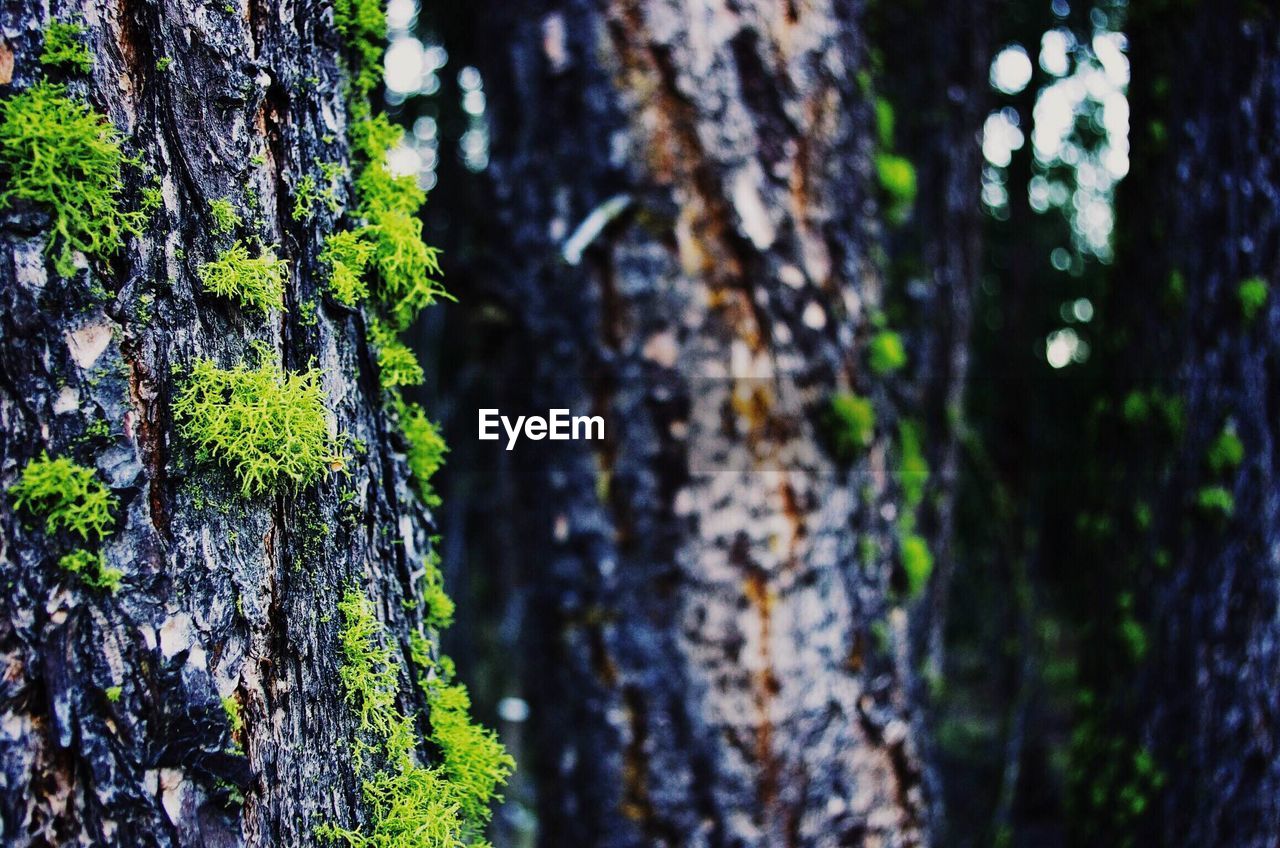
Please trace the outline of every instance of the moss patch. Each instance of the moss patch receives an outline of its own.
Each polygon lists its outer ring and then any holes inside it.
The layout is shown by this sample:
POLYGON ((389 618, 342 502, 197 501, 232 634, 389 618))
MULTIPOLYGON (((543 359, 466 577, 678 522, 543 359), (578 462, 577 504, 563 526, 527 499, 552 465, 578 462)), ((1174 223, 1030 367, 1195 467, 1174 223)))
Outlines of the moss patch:
POLYGON ((214 461, 232 470, 240 481, 242 495, 248 497, 282 489, 295 489, 312 484, 332 468, 340 468, 344 462, 340 439, 330 436, 325 403, 327 398, 320 384, 320 372, 288 373, 264 356, 256 369, 242 364, 225 371, 206 359, 197 362, 178 393, 172 408, 183 436, 196 444, 198 461, 214 461))
POLYGON ((440 501, 429 482, 444 463, 444 457, 448 450, 438 425, 430 420, 420 405, 405 401, 397 395, 395 403, 401 429, 408 446, 407 461, 420 495, 428 506, 438 506, 440 501))
POLYGON ((1261 312, 1267 301, 1269 294, 1269 287, 1266 281, 1259 276, 1240 282, 1237 292, 1241 312, 1247 322, 1252 322, 1261 312))
POLYGON ((368 599, 356 589, 347 589, 338 605, 343 621, 339 636, 343 660, 339 671, 348 704, 358 713, 361 736, 355 745, 357 771, 363 773, 362 790, 372 818, 369 834, 325 824, 318 829, 320 837, 343 841, 353 848, 433 848, 484 844, 482 834, 497 787, 503 783, 515 765, 492 732, 471 722, 466 688, 452 681, 452 664, 444 659, 434 663, 420 634, 411 642, 413 657, 422 672, 418 681, 430 704, 431 742, 439 749, 442 762, 434 767, 420 763, 412 718, 396 708, 401 670, 394 648, 368 599), (381 768, 373 768, 373 758, 382 760, 381 768))
POLYGON ((19 481, 9 489, 17 509, 43 519, 46 533, 52 534, 64 529, 86 541, 99 540, 107 536, 113 523, 112 512, 119 503, 91 469, 84 467, 65 457, 50 459, 46 453, 25 467, 19 481))
POLYGON ((872 337, 869 346, 869 363, 871 368, 876 374, 883 375, 897 371, 905 366, 907 359, 901 337, 898 333, 888 330, 882 330, 872 337))
POLYGON ((214 223, 214 229, 216 233, 226 234, 231 232, 243 222, 233 203, 227 197, 209 201, 209 211, 214 223))
POLYGON ((204 288, 212 293, 235 301, 243 306, 260 310, 265 313, 282 307, 285 284, 288 279, 288 267, 286 262, 277 258, 271 249, 264 250, 259 257, 251 257, 242 241, 221 253, 216 260, 204 264, 197 270, 204 288))
POLYGON ((44 31, 44 43, 40 59, 42 64, 48 66, 68 66, 86 74, 93 69, 93 60, 89 47, 84 38, 86 31, 84 25, 78 22, 64 22, 52 21, 44 31))
POLYGON ((834 452, 841 461, 850 462, 854 460, 872 444, 875 432, 876 416, 871 400, 848 392, 838 392, 831 397, 828 420, 834 452))
POLYGON ((65 277, 75 273, 74 254, 78 251, 95 258, 110 257, 122 247, 127 236, 139 234, 145 213, 124 211, 122 198, 124 165, 132 163, 123 153, 121 138, 105 117, 70 96, 64 85, 40 82, 0 103, 0 166, 6 187, 0 194, 0 208, 7 208, 17 201, 37 204, 50 210, 54 221, 46 251, 54 257, 56 272, 65 277))

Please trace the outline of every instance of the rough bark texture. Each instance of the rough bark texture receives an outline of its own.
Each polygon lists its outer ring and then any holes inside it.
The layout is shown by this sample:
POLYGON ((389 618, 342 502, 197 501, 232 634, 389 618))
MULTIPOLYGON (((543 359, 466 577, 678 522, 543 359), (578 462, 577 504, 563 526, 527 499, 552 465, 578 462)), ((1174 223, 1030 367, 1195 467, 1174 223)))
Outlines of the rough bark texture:
POLYGON ((1159 600, 1155 624, 1162 646, 1156 670, 1158 696, 1146 730, 1161 752, 1169 783, 1154 826, 1165 845, 1271 846, 1280 832, 1280 724, 1275 693, 1280 685, 1280 525, 1277 471, 1280 314, 1280 157, 1273 142, 1280 131, 1280 20, 1258 3, 1206 9, 1184 17, 1155 17, 1135 47, 1135 68, 1146 50, 1166 50, 1171 73, 1168 169, 1163 175, 1170 188, 1168 246, 1188 285, 1180 377, 1188 427, 1168 506, 1183 519, 1165 522, 1160 542, 1172 552, 1173 578, 1159 600), (1206 464, 1209 445, 1232 422, 1244 447, 1244 463, 1218 480, 1206 464), (1187 507, 1203 487, 1224 484, 1234 497, 1234 513, 1221 519, 1187 507), (1270 282, 1268 301, 1252 323, 1243 316, 1238 290, 1241 282, 1256 276, 1270 282))
POLYGON ((325 209, 301 224, 290 217, 289 188, 320 162, 347 161, 338 41, 328 10, 285 3, 121 2, 56 7, 6 0, 0 7, 0 59, 12 58, 11 92, 38 78, 40 33, 49 16, 83 15, 97 64, 73 89, 107 114, 163 183, 164 204, 147 231, 110 262, 96 262, 67 280, 55 278, 42 253, 49 216, 39 209, 14 207, 0 217, 0 482, 9 487, 26 463, 45 449, 95 468, 121 501, 114 534, 102 545, 109 563, 125 571, 118 594, 89 589, 55 565, 68 540, 49 537, 5 504, 0 516, 2 687, 0 691, 0 841, 12 846, 90 844, 144 846, 310 845, 318 822, 358 823, 359 789, 348 754, 356 723, 338 685, 335 601, 350 582, 363 587, 396 633, 407 634, 405 599, 426 544, 427 518, 412 494, 386 419, 358 315, 319 301, 316 254, 319 234, 335 225, 325 209), (168 409, 184 369, 203 356, 225 367, 249 359, 254 340, 280 353, 287 368, 320 367, 335 429, 363 443, 345 470, 298 494, 244 500, 226 473, 198 463, 175 429, 168 409), (227 243, 212 237, 208 201, 226 197, 249 209, 251 190, 261 203, 238 234, 257 234, 291 262, 285 309, 265 320, 202 292, 194 270, 227 243), (244 728, 233 735, 221 698, 237 701, 244 728), (356 506, 342 509, 338 494, 354 489, 356 506))
POLYGON ((987 81, 991 53, 988 3, 978 2, 914 2, 887 4, 875 11, 882 19, 876 34, 885 65, 880 90, 895 108, 895 146, 917 166, 919 190, 913 218, 892 238, 889 253, 904 270, 899 296, 904 309, 915 322, 909 346, 920 362, 908 391, 907 408, 921 411, 929 434, 925 449, 935 474, 931 479, 931 511, 923 525, 935 556, 936 569, 922 614, 917 616, 929 675, 942 674, 948 590, 954 567, 953 538, 955 481, 958 472, 960 432, 969 368, 973 300, 981 266, 983 213, 980 199, 982 163, 980 134, 991 101, 987 81))
POLYGON ((477 12, 489 48, 482 63, 491 118, 495 230, 507 238, 491 288, 510 307, 519 354, 503 407, 565 407, 606 417, 605 441, 517 446, 516 472, 538 475, 521 507, 527 544, 518 552, 534 594, 526 625, 545 845, 912 845, 924 842, 925 805, 905 667, 906 615, 894 602, 897 488, 891 469, 892 401, 862 362, 870 313, 881 300, 881 278, 871 256, 880 232, 870 167, 874 136, 870 103, 855 81, 867 53, 854 3, 569 2, 488 4, 477 12), (876 398, 881 426, 870 449, 849 469, 824 452, 820 421, 833 392, 843 388, 876 398), (616 213, 575 264, 571 236, 602 207, 616 213))
MULTIPOLYGON (((876 6, 874 36, 885 64, 877 87, 895 111, 893 146, 917 166, 918 194, 912 218, 890 235, 888 253, 899 270, 891 294, 911 322, 907 346, 918 362, 910 382, 897 387, 903 394, 903 406, 921 418, 925 439, 924 452, 931 468, 920 525, 934 557, 934 575, 912 616, 913 644, 919 674, 918 701, 929 699, 928 682, 944 680, 946 627, 951 583, 957 567, 954 545, 956 496, 970 358, 972 313, 982 260, 981 127, 991 104, 988 77, 991 52, 990 5, 982 0, 950 0, 946 2, 902 2, 876 6)), ((938 760, 927 734, 922 737, 935 838, 943 832, 945 818, 938 760)), ((936 726, 937 710, 921 715, 920 727, 936 726)))

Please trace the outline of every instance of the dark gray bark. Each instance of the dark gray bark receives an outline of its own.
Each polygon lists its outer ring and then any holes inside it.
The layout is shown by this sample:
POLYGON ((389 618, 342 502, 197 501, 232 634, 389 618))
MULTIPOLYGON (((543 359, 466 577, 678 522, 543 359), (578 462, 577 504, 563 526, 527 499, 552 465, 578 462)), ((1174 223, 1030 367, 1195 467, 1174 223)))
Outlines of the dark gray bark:
POLYGON ((521 412, 566 406, 606 417, 606 441, 518 446, 510 471, 528 475, 512 507, 522 544, 514 552, 531 593, 524 634, 537 759, 542 839, 548 845, 914 845, 926 841, 926 809, 908 681, 905 608, 895 597, 897 488, 890 445, 894 414, 887 383, 863 364, 870 315, 881 304, 881 272, 872 258, 881 230, 871 169, 874 135, 871 103, 856 81, 868 49, 852 3, 576 2, 486 3, 476 14, 492 127, 492 226, 485 235, 484 288, 507 309, 510 376, 496 405, 521 412), (822 450, 821 420, 834 390, 874 396, 881 421, 873 445, 850 469, 822 450), (577 257, 573 234, 606 209, 608 223, 577 257))
MULTIPOLYGON (((109 262, 95 262, 71 279, 57 279, 42 254, 49 218, 40 208, 14 207, 0 219, 0 483, 7 488, 43 449, 93 467, 121 501, 114 533, 103 545, 108 563, 124 571, 118 594, 89 589, 56 567, 68 540, 50 537, 5 503, 0 513, 0 645, 4 668, 0 694, 0 831, 7 846, 91 844, 143 846, 310 845, 322 820, 353 826, 360 821, 360 794, 348 753, 356 722, 339 686, 335 602, 349 583, 363 587, 396 634, 407 634, 412 575, 426 549, 427 517, 407 484, 407 473, 380 398, 359 315, 323 301, 316 258, 319 236, 336 225, 326 209, 301 224, 290 216, 289 188, 321 162, 348 162, 339 42, 328 9, 291 3, 127 2, 55 7, 58 18, 83 15, 97 63, 73 88, 105 112, 164 185, 164 204, 145 233, 109 262), (363 443, 345 470, 296 495, 241 499, 227 473, 200 465, 175 430, 168 410, 183 369, 205 356, 225 367, 248 359, 251 341, 264 342, 290 369, 321 368, 335 429, 363 443), (239 235, 258 235, 291 263, 285 309, 266 320, 202 292, 194 270, 228 243, 211 235, 208 201, 225 196, 246 213, 239 235), (220 699, 236 700, 244 728, 234 735, 220 699), (343 490, 354 490, 356 509, 340 507, 343 490), (89 428, 103 420, 110 433, 89 428)), ((12 61, 12 81, 0 97, 38 78, 40 33, 51 10, 37 4, 8 0, 0 5, 0 59, 12 61)))
MULTIPOLYGON (((1172 572, 1156 599, 1153 620, 1158 643, 1143 740, 1156 748, 1168 783, 1151 825, 1152 835, 1170 845, 1273 846, 1280 831, 1280 719, 1275 698, 1280 679, 1280 513, 1277 447, 1280 425, 1276 412, 1280 326, 1280 158, 1274 142, 1280 129, 1280 20, 1260 4, 1230 4, 1185 15, 1151 13, 1136 20, 1135 68, 1148 56, 1151 67, 1167 68, 1168 148, 1149 190, 1162 201, 1163 239, 1138 243, 1162 245, 1186 281, 1187 301, 1173 356, 1185 405, 1186 434, 1166 491, 1156 544, 1169 552, 1172 572), (1233 427, 1245 449, 1241 466, 1214 472, 1207 459, 1211 444, 1226 427, 1233 427), (1240 282, 1257 276, 1270 283, 1270 295, 1254 321, 1246 319, 1239 294, 1240 282), (1229 517, 1195 506, 1199 491, 1220 484, 1233 494, 1234 508, 1229 517)), ((1160 104, 1159 96, 1148 95, 1134 106, 1137 118, 1148 103, 1160 104)), ((1148 124, 1138 121, 1136 132, 1148 132, 1148 124)))

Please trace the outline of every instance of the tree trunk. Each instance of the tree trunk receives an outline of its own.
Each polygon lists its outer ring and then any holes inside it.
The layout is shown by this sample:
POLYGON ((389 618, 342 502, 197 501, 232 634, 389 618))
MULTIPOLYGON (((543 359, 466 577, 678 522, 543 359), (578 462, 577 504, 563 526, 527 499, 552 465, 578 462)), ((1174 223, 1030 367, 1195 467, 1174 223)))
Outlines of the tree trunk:
MULTIPOLYGON (((127 2, 55 8, 61 21, 81 16, 94 60, 91 73, 39 62, 47 11, 38 4, 7 0, 0 7, 0 98, 30 89, 41 76, 71 80, 71 93, 107 115, 142 163, 124 168, 129 182, 161 181, 162 200, 138 235, 112 256, 79 257, 73 275, 60 276, 44 250, 57 211, 37 203, 10 202, 0 221, 0 479, 10 491, 0 514, 0 564, 5 588, 0 633, 4 662, 0 748, 0 827, 5 845, 294 846, 317 844, 321 822, 358 829, 367 819, 350 751, 360 724, 339 680, 338 602, 346 586, 360 587, 389 629, 396 656, 422 616, 411 602, 428 546, 429 518, 413 490, 365 336, 363 315, 324 298, 319 240, 346 219, 337 205, 298 215, 288 195, 323 162, 350 166, 340 38, 328 10, 289 3, 127 2), (319 369, 330 431, 348 436, 346 468, 308 487, 245 498, 230 473, 204 460, 175 425, 171 406, 197 360, 210 359, 223 368, 278 356, 287 370, 319 369), (107 567, 122 571, 122 585, 113 595, 58 567, 59 558, 82 542, 14 507, 12 487, 44 451, 88 467, 117 499, 109 535, 100 543, 107 567), (263 314, 209 294, 196 272, 235 239, 270 245, 290 264, 282 309, 263 314), (224 227, 209 204, 227 198, 244 223, 224 227)), ((401 660, 405 710, 422 706, 401 660)), ((136 184, 123 197, 136 203, 136 184)))
MULTIPOLYGON (((866 362, 881 317, 882 275, 877 257, 883 225, 873 167, 875 133, 866 39, 851 3, 576 2, 487 4, 475 14, 492 132, 490 222, 482 241, 492 252, 475 269, 514 325, 506 330, 510 371, 498 397, 505 415, 563 407, 606 419, 603 442, 521 442, 499 462, 525 478, 509 508, 522 536, 517 552, 531 594, 524 633, 544 845, 921 845, 927 819, 907 663, 906 578, 898 562, 905 513, 913 510, 899 474, 897 375, 876 375, 866 362), (829 410, 837 392, 872 398, 878 422, 864 449, 842 461, 830 450, 829 410)), ((970 259, 939 261, 964 274, 970 259)))
POLYGON ((1146 96, 1168 108, 1168 150, 1154 185, 1168 186, 1166 245, 1187 294, 1179 348, 1174 347, 1187 427, 1164 499, 1165 519, 1158 522, 1157 550, 1164 549, 1172 569, 1156 600, 1154 619, 1158 645, 1144 736, 1155 746, 1167 786, 1152 825, 1166 844, 1257 846, 1274 844, 1280 829, 1280 723, 1275 694, 1280 684, 1280 509, 1275 496, 1280 475, 1277 464, 1280 319, 1275 287, 1280 278, 1280 154, 1273 143, 1280 129, 1280 21, 1273 10, 1247 3, 1140 19, 1135 37, 1135 68, 1149 50, 1151 66, 1168 68, 1167 84, 1148 80, 1158 94, 1146 96), (1259 285, 1264 302, 1248 306, 1259 285))

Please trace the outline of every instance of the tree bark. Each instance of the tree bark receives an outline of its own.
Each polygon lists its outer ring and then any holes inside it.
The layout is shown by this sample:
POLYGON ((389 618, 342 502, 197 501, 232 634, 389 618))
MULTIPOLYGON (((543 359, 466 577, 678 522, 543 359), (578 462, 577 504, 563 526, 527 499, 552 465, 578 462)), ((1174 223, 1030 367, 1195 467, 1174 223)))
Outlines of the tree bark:
POLYGON ((1154 619, 1158 644, 1143 735, 1155 745, 1167 783, 1152 829, 1167 844, 1262 846, 1273 844, 1280 829, 1280 724, 1275 695, 1280 682, 1280 516, 1277 501, 1277 362, 1280 320, 1275 287, 1280 278, 1280 157, 1273 144, 1280 127, 1280 20, 1272 9, 1248 3, 1162 16, 1154 10, 1134 38, 1135 68, 1149 50, 1151 66, 1167 68, 1168 150, 1154 184, 1168 187, 1166 247, 1186 284, 1187 300, 1174 360, 1188 424, 1163 501, 1165 511, 1156 542, 1167 552, 1173 569, 1156 597, 1154 619), (1234 430, 1244 448, 1240 464, 1214 467, 1208 456, 1223 430, 1234 430), (1266 280, 1271 291, 1252 321, 1242 305, 1240 285, 1251 277, 1266 280), (1233 509, 1206 509, 1199 494, 1219 485, 1231 494, 1233 509))
MULTIPOLYGON (((58 7, 59 19, 83 16, 95 61, 91 75, 72 76, 73 92, 104 112, 163 186, 163 203, 142 235, 109 261, 91 261, 70 279, 58 279, 43 253, 50 216, 41 208, 13 205, 0 216, 0 477, 6 489, 41 450, 91 467, 119 499, 114 532, 103 544, 106 561, 125 575, 118 594, 92 590, 56 567, 67 540, 48 536, 6 502, 0 514, 0 570, 5 588, 0 626, 4 670, 0 701, 0 830, 7 846, 88 844, 150 846, 312 845, 319 822, 355 827, 362 821, 360 790, 349 752, 358 722, 339 685, 336 602, 347 584, 361 586, 400 643, 420 614, 406 605, 427 546, 430 519, 410 488, 400 446, 386 417, 360 314, 323 300, 318 245, 342 216, 320 207, 308 220, 295 221, 287 195, 320 161, 349 164, 339 38, 328 10, 292 3, 126 2, 58 7), (261 342, 290 369, 319 368, 335 432, 346 433, 356 446, 345 469, 296 494, 243 499, 227 474, 201 463, 174 428, 169 407, 186 369, 202 357, 226 367, 252 358, 261 342), (235 236, 260 238, 290 262, 284 307, 265 320, 204 292, 194 272, 228 243, 213 232, 209 201, 228 197, 245 217, 235 236), (223 700, 233 698, 242 727, 234 729, 223 700)), ((0 64, 13 66, 1 97, 63 71, 41 68, 37 57, 48 10, 40 4, 7 0, 0 7, 0 64)))
POLYGON ((542 838, 545 845, 915 845, 927 840, 926 805, 909 682, 906 615, 895 518, 904 504, 895 468, 896 377, 876 377, 863 362, 883 293, 877 254, 882 226, 872 171, 875 133, 871 94, 858 86, 869 46, 851 3, 562 2, 558 0, 478 9, 480 56, 492 130, 490 255, 475 267, 484 289, 506 309, 509 373, 496 404, 522 413, 560 406, 606 418, 604 442, 520 443, 500 464, 524 479, 509 510, 522 537, 516 555, 531 595, 523 639, 536 749, 542 838), (847 467, 826 451, 822 424, 833 393, 843 390, 874 398, 879 424, 867 452, 847 467))

